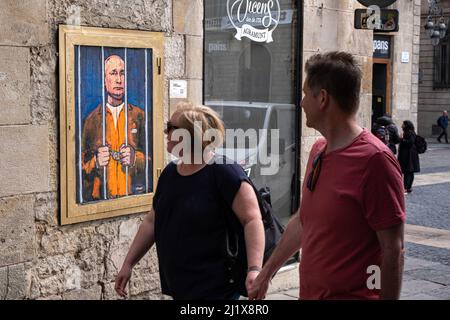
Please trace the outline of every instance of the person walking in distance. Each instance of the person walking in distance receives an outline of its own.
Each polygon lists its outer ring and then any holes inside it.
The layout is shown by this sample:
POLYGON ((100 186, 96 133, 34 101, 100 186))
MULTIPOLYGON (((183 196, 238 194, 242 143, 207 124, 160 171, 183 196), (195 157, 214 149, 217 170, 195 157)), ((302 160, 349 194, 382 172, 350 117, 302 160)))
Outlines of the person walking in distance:
POLYGON ((376 122, 379 126, 383 126, 386 128, 388 135, 388 144, 387 144, 389 148, 393 153, 395 156, 397 153, 397 149, 396 145, 400 143, 400 138, 397 127, 389 114, 385 114, 384 116, 380 117, 376 120, 376 122))
POLYGON ((440 135, 437 139, 440 144, 441 142, 441 138, 444 137, 447 144, 449 143, 448 140, 448 135, 447 130, 449 121, 448 117, 448 113, 447 111, 443 111, 443 115, 440 117, 439 117, 437 122, 439 127, 443 130, 442 131, 440 135))
POLYGON ((419 155, 417 151, 416 144, 416 135, 413 123, 409 120, 405 120, 402 125, 403 132, 399 147, 399 151, 398 158, 403 174, 404 180, 404 189, 405 193, 411 193, 414 179, 414 173, 420 172, 420 166, 419 155))

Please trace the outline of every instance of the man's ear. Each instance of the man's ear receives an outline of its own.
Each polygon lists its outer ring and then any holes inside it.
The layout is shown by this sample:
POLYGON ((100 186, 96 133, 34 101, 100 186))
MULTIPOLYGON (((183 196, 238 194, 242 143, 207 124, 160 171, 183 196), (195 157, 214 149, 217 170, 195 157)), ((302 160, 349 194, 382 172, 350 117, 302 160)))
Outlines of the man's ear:
POLYGON ((329 94, 325 89, 321 89, 319 93, 320 103, 320 110, 325 110, 329 104, 330 98, 329 94))

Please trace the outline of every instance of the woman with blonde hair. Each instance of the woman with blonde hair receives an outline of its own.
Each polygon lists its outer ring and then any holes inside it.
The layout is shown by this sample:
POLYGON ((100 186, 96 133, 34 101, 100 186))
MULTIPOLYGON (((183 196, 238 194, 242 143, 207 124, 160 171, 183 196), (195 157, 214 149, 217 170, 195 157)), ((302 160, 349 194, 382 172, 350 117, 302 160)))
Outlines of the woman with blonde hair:
POLYGON ((245 286, 249 289, 262 266, 264 247, 264 231, 256 195, 243 170, 238 164, 225 161, 214 154, 214 148, 222 145, 224 137, 224 124, 216 113, 208 107, 182 103, 177 109, 167 123, 165 131, 167 135, 167 151, 180 159, 168 164, 160 176, 154 197, 152 210, 147 214, 135 237, 116 280, 115 290, 120 296, 127 296, 126 286, 131 276, 131 270, 152 246, 156 244, 162 292, 176 299, 238 299, 239 295, 235 283, 230 283, 227 266, 226 249, 227 219, 236 219, 243 225, 248 268, 245 286))

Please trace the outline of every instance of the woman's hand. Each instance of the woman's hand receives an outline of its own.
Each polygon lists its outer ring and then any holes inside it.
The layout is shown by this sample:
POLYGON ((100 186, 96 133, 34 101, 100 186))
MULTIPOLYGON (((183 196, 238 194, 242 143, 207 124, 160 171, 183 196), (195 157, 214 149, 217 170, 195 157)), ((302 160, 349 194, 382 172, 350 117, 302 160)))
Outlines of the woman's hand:
POLYGON ((262 273, 258 272, 249 272, 247 276, 246 286, 248 294, 248 299, 251 300, 261 300, 265 298, 268 290, 270 279, 270 278, 265 277, 262 273))
POLYGON ((245 284, 246 286, 247 292, 249 295, 249 300, 253 300, 250 297, 250 291, 253 290, 253 284, 259 273, 259 271, 251 271, 247 273, 247 275, 245 284))
POLYGON ((116 292, 122 297, 127 297, 128 294, 126 290, 126 287, 131 277, 131 273, 132 269, 131 267, 124 264, 121 269, 117 276, 116 275, 115 288, 116 292))

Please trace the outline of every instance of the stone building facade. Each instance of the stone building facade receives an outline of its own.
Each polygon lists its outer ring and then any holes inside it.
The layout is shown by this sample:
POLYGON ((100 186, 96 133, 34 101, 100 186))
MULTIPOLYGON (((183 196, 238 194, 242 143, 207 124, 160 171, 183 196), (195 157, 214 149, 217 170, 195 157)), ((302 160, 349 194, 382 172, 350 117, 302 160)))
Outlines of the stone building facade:
MULTIPOLYGON (((443 57, 444 64, 438 66, 434 64, 439 62, 439 53, 442 49, 442 44, 448 48, 449 42, 449 34, 447 31, 447 37, 440 42, 440 45, 433 47, 430 37, 428 36, 424 27, 428 16, 428 1, 422 0, 421 16, 420 43, 420 76, 419 93, 418 97, 419 101, 419 113, 418 132, 425 137, 432 137, 441 133, 437 128, 437 118, 442 115, 442 110, 450 110, 450 86, 447 79, 441 84, 437 77, 440 72, 448 69, 449 56, 443 57)), ((445 22, 448 26, 450 22, 450 1, 440 1, 439 5, 443 10, 445 22)))
MULTIPOLYGON (((353 26, 354 10, 361 7, 357 1, 328 1, 306 0, 304 10, 304 28, 303 55, 305 63, 309 56, 319 51, 336 50, 343 50, 351 52, 357 56, 363 71, 363 80, 360 101, 360 109, 358 116, 360 125, 371 129, 373 68, 373 32, 363 30, 355 30, 353 26)), ((390 107, 387 108, 397 126, 400 128, 402 121, 408 119, 417 124, 418 96, 419 57, 420 29, 420 12, 421 4, 420 0, 400 0, 385 9, 395 9, 399 11, 399 32, 384 34, 390 36, 392 45, 390 61, 391 73, 390 107), (402 52, 410 53, 408 62, 402 62, 402 52)), ((307 161, 308 151, 316 139, 318 134, 315 130, 306 127, 304 116, 302 116, 302 147, 301 156, 302 172, 307 161)))
MULTIPOLYGON (((21 0, 0 0, 0 116, 0 299, 116 299, 114 279, 143 217, 141 214, 64 226, 59 226, 59 135, 58 50, 57 33, 59 24, 69 24, 73 10, 78 10, 81 25, 94 27, 117 28, 165 32, 165 88, 164 101, 165 119, 179 100, 169 98, 169 80, 174 79, 187 79, 188 99, 201 104, 203 97, 203 0, 21 0)), ((355 30, 353 26, 354 10, 361 7, 355 0, 304 0, 303 4, 304 18, 303 45, 303 61, 315 53, 330 50, 344 50, 355 54, 364 72, 361 97, 361 109, 358 115, 361 125, 370 128, 372 95, 373 35, 371 31, 355 30)), ((399 0, 396 5, 400 11, 400 31, 394 35, 392 108, 395 121, 399 121, 406 117, 415 119, 417 101, 418 47, 420 1, 399 0), (400 63, 401 51, 410 50, 412 58, 409 63, 400 63)), ((154 247, 134 269, 129 290, 132 299, 166 299, 160 292, 157 258, 154 247)), ((315 130, 306 127, 303 115, 301 127, 301 147, 300 154, 302 173, 307 161, 309 149, 319 135, 315 130)))
POLYGON ((418 89, 419 67, 420 35, 420 12, 421 4, 420 0, 407 1, 407 0, 402 1, 400 0, 390 7, 397 9, 400 13, 399 32, 393 36, 394 46, 393 51, 392 62, 393 66, 392 71, 392 99, 391 112, 393 119, 399 128, 404 120, 411 120, 416 126, 418 119, 418 89), (403 52, 410 56, 407 63, 403 58, 403 52))

